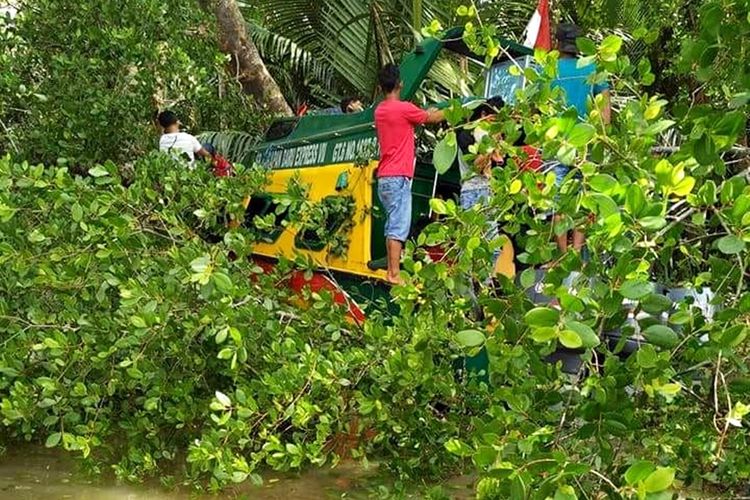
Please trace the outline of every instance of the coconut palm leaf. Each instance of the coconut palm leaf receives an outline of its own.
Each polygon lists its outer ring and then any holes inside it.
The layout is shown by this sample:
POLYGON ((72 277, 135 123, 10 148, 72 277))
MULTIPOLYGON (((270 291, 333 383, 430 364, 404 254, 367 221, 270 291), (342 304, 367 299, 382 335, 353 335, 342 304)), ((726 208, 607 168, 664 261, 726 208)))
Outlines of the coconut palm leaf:
POLYGON ((219 153, 234 163, 246 163, 248 159, 248 154, 253 146, 261 139, 258 135, 249 134, 244 132, 232 131, 224 131, 220 132, 206 132, 198 136, 200 142, 204 144, 208 143, 213 145, 219 153))
MULTIPOLYGON (((267 32, 279 38, 276 43, 259 43, 266 49, 272 49, 276 60, 283 54, 299 58, 300 52, 294 53, 295 47, 309 55, 314 54, 316 63, 327 66, 339 84, 320 86, 331 90, 337 87, 345 91, 369 95, 373 91, 377 70, 384 63, 396 59, 414 46, 415 36, 422 24, 439 17, 445 23, 454 10, 445 6, 454 2, 436 0, 290 0, 282 2, 275 0, 258 0, 252 4, 254 11, 259 13, 259 22, 267 32), (291 41, 295 46, 279 42, 283 39, 291 41)), ((317 77, 316 81, 328 82, 317 77)))

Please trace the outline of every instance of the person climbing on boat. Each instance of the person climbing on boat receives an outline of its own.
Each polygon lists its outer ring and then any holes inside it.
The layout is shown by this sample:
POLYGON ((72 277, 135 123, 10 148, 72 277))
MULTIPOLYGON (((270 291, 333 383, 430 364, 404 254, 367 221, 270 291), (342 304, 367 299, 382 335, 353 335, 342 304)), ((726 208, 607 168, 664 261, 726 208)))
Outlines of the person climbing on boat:
MULTIPOLYGON (((562 23, 557 26, 556 35, 560 56, 557 67, 557 76, 552 83, 552 88, 560 88, 563 92, 566 106, 575 108, 580 120, 587 116, 587 109, 588 101, 601 94, 604 100, 599 113, 604 124, 609 124, 611 116, 609 85, 605 82, 593 84, 592 79, 597 74, 597 69, 594 63, 579 67, 579 54, 576 41, 580 34, 580 29, 576 24, 562 23)), ((557 187, 560 188, 572 167, 556 162, 551 167, 555 173, 557 187)), ((580 252, 585 242, 585 237, 582 229, 574 228, 572 236, 574 250, 580 252)), ((556 242, 559 250, 563 253, 567 252, 569 235, 566 231, 556 237, 556 242)), ((553 224, 559 223, 563 219, 558 215, 553 215, 553 224)), ((580 172, 575 172, 573 179, 580 183, 580 172)))
POLYGON ((360 112, 364 110, 364 107, 362 101, 359 97, 346 97, 340 101, 340 106, 341 112, 345 114, 360 112))
MULTIPOLYGON (((481 142, 488 133, 481 123, 494 120, 499 110, 506 105, 501 97, 493 97, 475 109, 470 119, 474 129, 462 128, 457 134, 457 140, 459 151, 457 158, 461 179, 461 188, 459 198, 461 209, 468 210, 476 206, 487 206, 491 196, 490 181, 492 168, 504 165, 504 159, 501 153, 497 151, 475 155, 472 160, 466 160, 467 157, 473 156, 470 147, 481 142)), ((490 241, 498 237, 498 224, 491 217, 485 237, 490 241)), ((493 267, 500 254, 500 249, 496 249, 493 256, 493 267)))
POLYGON ((163 130, 163 134, 160 139, 159 144, 159 149, 164 152, 170 153, 178 159, 187 160, 190 169, 194 168, 195 164, 195 155, 201 156, 205 159, 210 161, 211 157, 210 153, 206 151, 196 137, 190 134, 180 131, 181 124, 176 114, 171 111, 167 110, 162 112, 158 115, 158 121, 163 130))
POLYGON ((415 146, 415 126, 441 122, 445 119, 443 112, 435 109, 424 110, 409 102, 401 100, 402 83, 398 66, 389 63, 379 71, 379 84, 385 95, 384 99, 376 108, 374 117, 380 151, 380 162, 376 173, 378 195, 385 212, 385 228, 387 263, 387 281, 393 284, 400 284, 400 262, 403 246, 409 235, 411 227, 412 205, 411 185, 416 163, 415 146))

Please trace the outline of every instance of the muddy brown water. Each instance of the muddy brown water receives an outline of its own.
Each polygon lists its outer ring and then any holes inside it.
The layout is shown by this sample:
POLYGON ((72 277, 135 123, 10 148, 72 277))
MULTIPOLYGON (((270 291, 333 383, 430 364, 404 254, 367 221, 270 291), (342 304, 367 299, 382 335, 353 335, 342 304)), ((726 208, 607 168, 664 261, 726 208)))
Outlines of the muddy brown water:
MULTIPOLYGON (((377 497, 378 483, 382 483, 384 478, 378 475, 376 467, 365 468, 354 462, 343 463, 334 468, 311 468, 297 474, 265 473, 263 486, 243 485, 237 489, 216 495, 200 495, 188 490, 167 490, 154 483, 135 485, 123 484, 110 479, 98 479, 82 474, 71 456, 61 451, 35 446, 23 446, 9 449, 0 456, 0 500, 194 500, 223 499, 291 500, 362 499, 377 497)), ((444 489, 452 498, 461 499, 471 498, 471 485, 469 479, 453 480, 444 489)), ((411 498, 421 498, 420 488, 415 487, 411 498)))

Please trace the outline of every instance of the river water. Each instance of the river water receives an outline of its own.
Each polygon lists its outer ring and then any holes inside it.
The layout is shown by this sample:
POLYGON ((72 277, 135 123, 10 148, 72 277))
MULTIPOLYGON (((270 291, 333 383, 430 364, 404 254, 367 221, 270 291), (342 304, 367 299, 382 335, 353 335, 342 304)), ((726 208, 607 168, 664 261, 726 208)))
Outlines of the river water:
MULTIPOLYGON (((375 468, 366 469, 353 462, 343 463, 335 468, 309 469, 299 474, 268 473, 264 475, 264 486, 243 485, 238 489, 215 496, 209 495, 198 495, 189 491, 166 491, 156 483, 140 485, 121 484, 111 479, 96 480, 77 472, 76 462, 71 456, 59 450, 51 450, 36 446, 22 446, 0 455, 0 500, 209 500, 229 498, 260 500, 321 500, 338 498, 357 499, 371 498, 377 494, 377 484, 384 479, 377 476, 375 468)), ((470 498, 470 483, 465 480, 455 480, 445 488, 453 498, 470 498)), ((421 497, 417 487, 413 497, 421 497)))

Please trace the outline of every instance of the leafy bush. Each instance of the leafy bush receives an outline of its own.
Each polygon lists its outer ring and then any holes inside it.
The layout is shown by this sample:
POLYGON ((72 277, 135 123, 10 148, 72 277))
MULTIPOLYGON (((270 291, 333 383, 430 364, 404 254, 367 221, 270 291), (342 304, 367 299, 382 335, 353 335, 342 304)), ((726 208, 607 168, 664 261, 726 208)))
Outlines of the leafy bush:
MULTIPOLYGON (((409 279, 392 294, 402 314, 390 318, 373 309, 364 326, 351 324, 329 295, 306 293, 307 308, 295 305, 281 283, 290 262, 268 277, 245 258, 252 247, 254 232, 236 224, 223 231, 227 218, 241 222, 243 197, 263 189, 264 172, 240 168, 238 177, 215 179, 202 171, 188 172, 158 154, 136 164, 134 183, 123 188, 113 163, 93 168, 85 178, 73 176, 65 169, 0 160, 0 342, 0 411, 4 440, 36 440, 75 451, 129 479, 159 474, 168 463, 187 463, 187 476, 216 488, 257 477, 262 466, 284 469, 332 463, 350 452, 359 459, 378 459, 401 479, 423 479, 477 470, 479 498, 569 498, 586 497, 671 498, 673 489, 690 488, 736 496, 745 494, 750 474, 747 335, 750 294, 747 284, 750 192, 745 164, 726 154, 743 132, 746 111, 741 77, 733 82, 731 105, 701 106, 667 117, 665 100, 640 91, 651 71, 620 55, 621 40, 610 36, 599 46, 581 44, 617 92, 624 88, 639 98, 628 103, 609 127, 594 110, 583 123, 562 112, 550 85, 556 54, 536 54, 540 68, 519 98, 512 116, 521 116, 528 140, 581 171, 582 178, 555 189, 552 177, 508 168, 494 170, 492 206, 485 210, 460 211, 453 201, 432 200, 432 210, 442 218, 409 246, 404 265, 409 279), (514 239, 523 270, 516 283, 503 279, 488 287, 489 257, 502 240, 488 242, 481 238, 489 215, 500 220, 504 234, 514 239), (540 284, 532 268, 556 258, 551 226, 539 217, 554 207, 563 218, 562 227, 585 226, 591 259, 572 253, 559 257, 540 284), (714 314, 693 306, 693 298, 667 297, 661 287, 712 290, 714 314), (680 150, 664 157, 651 154, 661 133, 672 128, 685 135, 680 150), (583 361, 570 375, 549 359, 562 349, 583 361), (432 263, 422 247, 444 244, 449 260, 432 263), (528 290, 538 287, 560 307, 531 302, 528 290), (624 350, 627 337, 638 339, 641 348, 629 356, 624 350), (471 369, 488 356, 487 372, 471 369), (199 237, 222 234, 214 246, 199 237)), ((304 187, 295 186, 287 201, 304 212, 291 218, 299 224, 328 219, 333 211, 304 202, 304 187)), ((479 50, 498 46, 490 27, 478 24, 469 41, 479 50)), ((495 131, 505 136, 494 145, 511 153, 514 131, 509 113, 495 131)), ((468 112, 455 102, 447 113, 454 128, 468 112)), ((449 155, 456 147, 448 133, 438 151, 449 155)), ((696 67, 711 68, 713 61, 699 60, 696 67)))
POLYGON ((262 118, 251 109, 251 102, 224 72, 225 57, 220 53, 211 17, 202 11, 196 2, 138 0, 121 3, 77 2, 72 16, 70 2, 55 0, 31 0, 23 3, 16 18, 10 21, 0 19, 0 61, 3 69, 0 78, 0 150, 37 162, 54 163, 60 158, 68 160, 72 167, 89 166, 107 159, 117 162, 131 162, 156 146, 159 133, 154 120, 158 110, 168 108, 176 109, 186 126, 192 130, 232 128, 256 133, 262 125, 262 118))

